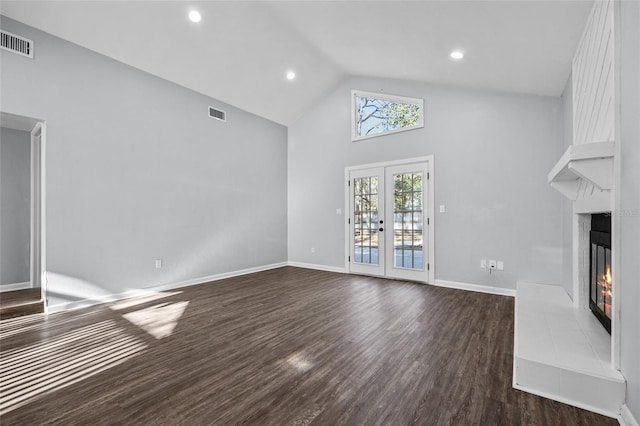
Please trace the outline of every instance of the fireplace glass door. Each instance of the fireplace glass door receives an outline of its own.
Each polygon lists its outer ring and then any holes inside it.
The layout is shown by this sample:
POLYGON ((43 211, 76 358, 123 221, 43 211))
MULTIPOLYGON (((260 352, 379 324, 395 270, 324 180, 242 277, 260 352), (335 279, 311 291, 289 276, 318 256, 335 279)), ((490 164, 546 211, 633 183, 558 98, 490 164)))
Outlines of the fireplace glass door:
POLYGON ((611 259, 610 234, 592 231, 591 234, 591 266, 590 289, 590 308, 609 333, 611 332, 611 315, 612 291, 611 259))

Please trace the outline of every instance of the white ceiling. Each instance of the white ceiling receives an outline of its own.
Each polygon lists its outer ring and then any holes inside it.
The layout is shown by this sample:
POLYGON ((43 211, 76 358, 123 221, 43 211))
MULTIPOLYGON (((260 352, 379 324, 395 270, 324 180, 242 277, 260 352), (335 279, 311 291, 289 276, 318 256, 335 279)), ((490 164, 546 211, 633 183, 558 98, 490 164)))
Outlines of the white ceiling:
POLYGON ((257 2, 235 1, 3 1, 0 6, 2 14, 176 83, 285 125, 292 124, 311 104, 349 75, 389 77, 472 88, 542 95, 560 96, 570 72, 572 59, 592 5, 592 1, 482 1, 261 1, 257 2), (192 8, 201 11, 202 20, 198 25, 188 21, 187 14, 192 8), (462 49, 467 56, 456 63, 448 57, 452 49, 462 49), (298 75, 294 81, 287 81, 284 74, 291 69, 298 75))

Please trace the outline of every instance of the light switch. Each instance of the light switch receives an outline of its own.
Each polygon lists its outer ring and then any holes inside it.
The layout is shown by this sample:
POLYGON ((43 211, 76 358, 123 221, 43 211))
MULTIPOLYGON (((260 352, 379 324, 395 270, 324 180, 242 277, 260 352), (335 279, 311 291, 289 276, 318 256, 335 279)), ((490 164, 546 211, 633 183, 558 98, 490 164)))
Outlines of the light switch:
POLYGON ((336 210, 336 214, 339 215, 343 214, 342 213, 342 209, 341 208, 337 208, 336 210))
POLYGON ((445 205, 440 205, 439 208, 439 212, 441 213, 445 213, 445 205))
POLYGON ((504 262, 502 261, 498 261, 497 264, 497 269, 500 270, 504 270, 504 262))

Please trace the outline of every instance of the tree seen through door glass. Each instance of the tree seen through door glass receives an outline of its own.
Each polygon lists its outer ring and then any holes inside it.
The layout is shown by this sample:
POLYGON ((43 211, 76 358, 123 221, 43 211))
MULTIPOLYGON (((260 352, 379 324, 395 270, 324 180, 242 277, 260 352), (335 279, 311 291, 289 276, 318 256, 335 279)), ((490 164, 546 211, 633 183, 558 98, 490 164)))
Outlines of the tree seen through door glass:
POLYGON ((379 246, 378 223, 378 177, 364 177, 353 179, 354 189, 354 261, 358 263, 371 264, 377 265, 379 262, 379 246))
POLYGON ((393 234, 394 256, 394 268, 424 269, 422 216, 423 184, 423 178, 422 173, 407 173, 394 175, 394 230, 393 234))

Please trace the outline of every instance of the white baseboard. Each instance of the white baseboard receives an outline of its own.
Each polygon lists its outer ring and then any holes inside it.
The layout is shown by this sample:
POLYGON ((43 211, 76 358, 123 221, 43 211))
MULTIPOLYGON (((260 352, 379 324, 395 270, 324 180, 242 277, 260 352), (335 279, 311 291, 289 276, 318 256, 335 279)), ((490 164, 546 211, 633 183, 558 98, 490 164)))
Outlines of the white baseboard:
POLYGON ((17 290, 30 289, 31 287, 31 282, 21 282, 23 283, 18 283, 4 284, 0 285, 0 292, 14 291, 17 290))
POLYGON ((330 272, 343 273, 347 273, 345 269, 341 267, 335 267, 322 265, 312 264, 297 262, 291 262, 287 262, 288 266, 304 268, 309 269, 325 271, 330 272))
POLYGON ((623 404, 621 409, 620 418, 618 419, 620 424, 623 426, 640 426, 637 420, 636 420, 626 404, 623 404))
POLYGON ((464 290, 506 296, 515 297, 516 293, 516 289, 508 289, 497 287, 488 286, 473 284, 442 280, 436 279, 433 285, 438 286, 464 290))
POLYGON ((172 283, 165 284, 148 288, 136 289, 121 293, 102 296, 95 298, 87 299, 54 305, 45 307, 45 313, 47 314, 83 308, 99 304, 106 303, 128 298, 149 295, 161 291, 165 291, 220 280, 283 267, 288 265, 287 262, 278 263, 229 272, 172 283))

